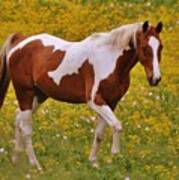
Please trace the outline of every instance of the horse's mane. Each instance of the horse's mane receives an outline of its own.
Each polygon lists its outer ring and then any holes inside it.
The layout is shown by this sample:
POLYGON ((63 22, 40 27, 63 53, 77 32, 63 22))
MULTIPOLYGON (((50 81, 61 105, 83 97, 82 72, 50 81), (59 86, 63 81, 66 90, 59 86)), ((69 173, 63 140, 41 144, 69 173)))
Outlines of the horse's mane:
POLYGON ((135 48, 136 46, 136 32, 142 28, 142 24, 140 23, 133 23, 135 24, 130 24, 124 25, 118 28, 111 30, 113 31, 102 33, 95 33, 90 36, 92 39, 96 41, 99 45, 110 44, 118 48, 119 49, 123 49, 129 46, 129 41, 130 43, 131 39, 134 46, 135 48))

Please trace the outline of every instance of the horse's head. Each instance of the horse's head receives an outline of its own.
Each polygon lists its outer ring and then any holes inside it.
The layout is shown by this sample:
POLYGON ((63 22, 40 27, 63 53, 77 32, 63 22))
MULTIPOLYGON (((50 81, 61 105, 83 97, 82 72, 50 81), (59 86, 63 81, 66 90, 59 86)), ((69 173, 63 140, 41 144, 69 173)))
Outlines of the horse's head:
POLYGON ((162 30, 163 24, 160 22, 158 23, 156 27, 150 26, 148 25, 148 21, 146 21, 142 26, 142 30, 138 31, 136 35, 137 43, 137 50, 138 58, 139 58, 142 65, 144 66, 148 81, 151 86, 156 86, 159 82, 161 79, 160 69, 159 65, 161 58, 162 45, 159 35, 162 30))

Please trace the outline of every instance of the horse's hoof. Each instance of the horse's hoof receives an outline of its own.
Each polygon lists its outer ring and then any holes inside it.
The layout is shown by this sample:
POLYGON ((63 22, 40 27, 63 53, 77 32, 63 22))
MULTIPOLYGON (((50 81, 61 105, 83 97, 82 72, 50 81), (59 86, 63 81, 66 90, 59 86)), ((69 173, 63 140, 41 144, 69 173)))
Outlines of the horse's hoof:
POLYGON ((38 161, 35 161, 31 160, 30 163, 31 166, 36 167, 38 171, 42 172, 43 170, 41 166, 38 161))
POLYGON ((99 168, 99 164, 97 162, 93 162, 92 165, 92 167, 98 169, 99 168))
POLYGON ((38 171, 42 173, 43 173, 43 170, 41 166, 36 168, 38 169, 38 171))
POLYGON ((12 156, 11 160, 13 164, 16 164, 18 160, 19 159, 15 156, 12 156))
POLYGON ((92 165, 93 168, 99 168, 99 165, 98 165, 96 157, 89 157, 89 160, 92 165))
POLYGON ((13 164, 17 164, 18 160, 19 162, 20 155, 22 151, 14 151, 12 156, 11 159, 11 160, 13 164))

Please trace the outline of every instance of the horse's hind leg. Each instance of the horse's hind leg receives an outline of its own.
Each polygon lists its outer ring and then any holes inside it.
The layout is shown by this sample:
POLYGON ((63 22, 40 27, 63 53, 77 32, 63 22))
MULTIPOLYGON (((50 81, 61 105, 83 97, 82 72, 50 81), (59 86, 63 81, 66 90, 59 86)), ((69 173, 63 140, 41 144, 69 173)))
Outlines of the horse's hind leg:
POLYGON ((21 132, 19 128, 19 118, 18 118, 20 111, 18 108, 16 112, 15 127, 15 147, 12 158, 13 163, 16 163, 18 160, 19 156, 24 149, 24 145, 23 138, 21 134, 21 132))
POLYGON ((36 165, 40 170, 41 168, 36 158, 32 145, 31 135, 32 133, 32 122, 31 118, 32 112, 31 110, 27 110, 25 111, 20 111, 17 116, 15 125, 16 124, 15 147, 14 153, 12 158, 13 162, 16 162, 18 159, 20 151, 21 153, 25 147, 29 158, 29 160, 32 165, 36 165))
POLYGON ((23 146, 25 147, 29 160, 30 164, 34 165, 35 166, 40 170, 42 169, 36 157, 32 144, 32 114, 38 105, 38 104, 35 97, 34 99, 34 95, 33 90, 31 92, 28 88, 28 91, 26 91, 21 88, 18 88, 22 91, 20 93, 16 88, 16 93, 20 108, 16 116, 16 124, 15 122, 16 130, 16 136, 15 134, 16 139, 15 146, 15 150, 13 158, 14 161, 17 160, 18 156, 20 150, 22 150, 21 147, 23 148, 23 146))
POLYGON ((24 137, 25 145, 29 160, 30 164, 37 167, 39 169, 37 170, 42 170, 42 169, 37 159, 33 148, 32 141, 32 111, 28 111, 28 110, 24 113, 27 113, 27 120, 25 117, 24 122, 24 127, 22 127, 22 129, 24 128, 24 130, 22 132, 24 137))

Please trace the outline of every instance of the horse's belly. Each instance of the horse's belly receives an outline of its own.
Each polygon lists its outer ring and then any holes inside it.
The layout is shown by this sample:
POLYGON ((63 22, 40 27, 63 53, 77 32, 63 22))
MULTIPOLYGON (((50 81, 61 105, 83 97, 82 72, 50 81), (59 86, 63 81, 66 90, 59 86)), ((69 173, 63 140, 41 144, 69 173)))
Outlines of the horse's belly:
POLYGON ((40 76, 37 81, 36 84, 41 90, 44 93, 49 97, 51 97, 57 100, 62 101, 73 103, 84 103, 86 102, 85 93, 85 89, 83 81, 81 77, 77 74, 67 75, 63 77, 59 85, 56 84, 46 73, 40 76))

